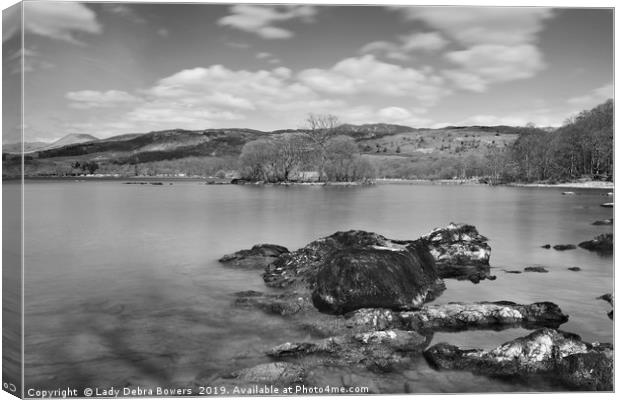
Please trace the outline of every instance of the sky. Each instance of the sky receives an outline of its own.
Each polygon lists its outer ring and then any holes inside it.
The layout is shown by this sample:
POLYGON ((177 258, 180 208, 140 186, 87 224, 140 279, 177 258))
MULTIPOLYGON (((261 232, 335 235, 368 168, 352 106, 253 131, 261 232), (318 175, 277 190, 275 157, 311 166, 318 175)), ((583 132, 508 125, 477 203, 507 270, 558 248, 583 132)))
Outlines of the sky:
MULTIPOLYGON (((169 129, 248 128, 263 130, 302 128, 309 113, 336 115, 342 123, 393 123, 419 128, 452 125, 518 125, 559 126, 569 117, 613 97, 613 13, 611 9, 516 7, 321 6, 309 5, 95 3, 32 1, 24 3, 23 48, 20 44, 19 14, 12 9, 3 14, 3 78, 6 88, 19 81, 22 58, 24 67, 24 135, 26 141, 50 141, 71 133, 87 133, 101 138, 120 134, 169 129)), ((19 127, 4 125, 4 142, 11 141, 6 132, 19 127)))

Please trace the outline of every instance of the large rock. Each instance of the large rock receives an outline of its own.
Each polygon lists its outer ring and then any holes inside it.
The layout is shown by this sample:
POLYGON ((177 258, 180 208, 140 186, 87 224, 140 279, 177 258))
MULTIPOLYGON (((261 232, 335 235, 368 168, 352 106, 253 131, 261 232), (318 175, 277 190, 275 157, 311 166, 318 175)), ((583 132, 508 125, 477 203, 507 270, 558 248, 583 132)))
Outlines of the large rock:
POLYGON ((437 272, 434 260, 424 241, 403 241, 391 240, 375 233, 360 231, 339 232, 327 237, 317 240, 294 252, 282 255, 266 268, 263 278, 267 286, 309 291, 314 306, 322 312, 340 314, 366 307, 382 307, 398 309, 412 309, 420 306, 426 301, 434 299, 445 287, 437 272))
POLYGON ((257 244, 250 249, 238 251, 234 253, 226 255, 219 259, 219 262, 231 267, 253 269, 264 269, 269 264, 282 254, 289 253, 288 249, 282 246, 271 244, 257 244))
POLYGON ((342 335, 320 340, 292 343, 288 342, 275 347, 268 351, 268 355, 276 359, 289 358, 297 359, 301 357, 313 356, 314 357, 303 362, 306 364, 321 365, 353 365, 360 364, 372 370, 389 371, 397 365, 407 361, 412 354, 419 353, 429 344, 430 338, 413 331, 391 330, 385 331, 373 331, 342 335))
POLYGON ((579 243, 579 247, 602 254, 609 254, 613 253, 613 233, 606 233, 598 236, 591 240, 579 243))
POLYGON ((476 283, 483 279, 495 278, 490 273, 489 262, 491 251, 487 238, 481 235, 473 225, 461 224, 450 223, 446 228, 437 228, 420 238, 426 242, 439 270, 439 275, 444 278, 469 279, 476 283))
POLYGON ((569 319, 556 304, 548 302, 542 302, 523 305, 505 301, 500 302, 452 303, 437 305, 428 305, 416 311, 399 312, 385 309, 363 309, 347 315, 347 323, 349 327, 358 330, 377 330, 394 329, 415 330, 419 332, 452 331, 459 331, 473 329, 497 329, 508 328, 517 326, 529 328, 542 327, 551 327, 556 328, 569 319))
POLYGON ((527 376, 545 374, 569 386, 584 390, 613 390, 613 352, 610 345, 591 344, 582 341, 578 335, 545 328, 533 332, 528 335, 503 344, 494 349, 487 351, 480 349, 461 349, 443 342, 432 346, 423 353, 428 361, 434 368, 466 370, 479 374, 501 377, 527 376))

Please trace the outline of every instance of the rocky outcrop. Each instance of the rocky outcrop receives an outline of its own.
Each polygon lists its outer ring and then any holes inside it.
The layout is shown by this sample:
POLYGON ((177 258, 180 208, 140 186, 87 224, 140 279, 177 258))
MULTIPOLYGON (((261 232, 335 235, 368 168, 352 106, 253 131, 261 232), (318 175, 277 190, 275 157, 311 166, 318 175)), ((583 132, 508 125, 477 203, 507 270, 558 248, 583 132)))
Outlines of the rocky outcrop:
POLYGON ((446 228, 437 228, 421 238, 428 246, 434 258, 442 278, 468 279, 476 283, 483 279, 495 278, 490 275, 489 261, 491 251, 487 238, 479 234, 476 228, 471 225, 450 223, 446 228))
POLYGON ((575 245, 571 244, 558 244, 553 246, 554 249, 559 251, 572 250, 577 248, 575 245))
POLYGON ((579 243, 579 247, 583 248, 587 250, 596 252, 600 254, 609 254, 613 253, 613 233, 606 233, 598 236, 591 240, 579 243))
POLYGON ((598 297, 597 299, 603 300, 607 302, 612 306, 612 310, 607 314, 610 319, 613 319, 614 296, 614 295, 610 293, 608 293, 598 297))
POLYGON ((599 220, 598 220, 592 223, 592 225, 598 225, 596 226, 605 225, 613 225, 613 218, 609 218, 611 219, 599 220))
POLYGON ((295 359, 308 356, 315 356, 304 363, 318 365, 353 365, 360 364, 372 370, 385 371, 392 370, 396 365, 407 361, 412 354, 421 352, 430 343, 430 338, 421 335, 414 331, 392 330, 373 331, 337 336, 321 340, 292 343, 284 343, 269 350, 267 354, 275 359, 290 358, 295 359))
POLYGON ((577 335, 545 328, 533 332, 527 336, 515 339, 489 351, 478 349, 463 349, 444 343, 435 344, 424 352, 425 357, 430 364, 438 369, 449 369, 466 370, 479 374, 498 377, 518 376, 523 377, 544 374, 553 379, 557 379, 566 385, 582 390, 613 390, 613 352, 610 345, 591 344, 584 342, 577 335))
POLYGON ((366 307, 385 307, 399 309, 409 309, 419 307, 426 301, 434 299, 445 287, 437 272, 434 261, 424 241, 403 241, 391 240, 375 233, 360 231, 337 232, 337 233, 315 241, 292 253, 283 254, 267 267, 263 276, 266 286, 308 291, 315 307, 322 312, 340 314, 366 307))
POLYGON ((451 303, 439 305, 428 305, 416 311, 400 312, 383 309, 369 309, 359 310, 347 316, 347 326, 357 330, 376 330, 395 329, 414 330, 419 332, 458 331, 473 329, 498 329, 518 326, 531 328, 540 327, 551 327, 556 328, 569 319, 555 303, 543 302, 523 305, 505 301, 499 302, 459 303, 451 303))
POLYGON ((247 250, 241 250, 231 254, 226 255, 219 259, 219 262, 231 267, 251 269, 263 269, 281 255, 289 252, 289 250, 282 246, 271 244, 258 244, 247 250))

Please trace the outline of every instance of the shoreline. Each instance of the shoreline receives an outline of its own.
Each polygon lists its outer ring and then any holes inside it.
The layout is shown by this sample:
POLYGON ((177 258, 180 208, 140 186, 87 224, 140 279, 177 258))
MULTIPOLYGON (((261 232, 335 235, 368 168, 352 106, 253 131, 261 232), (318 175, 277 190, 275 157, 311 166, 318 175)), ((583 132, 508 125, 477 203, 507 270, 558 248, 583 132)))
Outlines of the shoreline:
POLYGON ((545 188, 549 187, 564 188, 589 189, 614 189, 614 182, 594 181, 587 181, 583 182, 571 182, 554 184, 534 183, 527 184, 523 183, 512 183, 506 184, 506 186, 523 187, 536 187, 545 188))
MULTIPOLYGON (((479 186, 499 186, 533 188, 563 188, 586 189, 603 189, 614 190, 614 182, 598 181, 585 181, 558 183, 554 184, 544 183, 520 183, 516 182, 493 185, 479 182, 477 179, 439 179, 435 180, 427 179, 378 178, 370 182, 282 182, 276 183, 254 182, 245 182, 241 185, 306 186, 364 186, 392 184, 425 185, 456 185, 479 186)), ((129 176, 125 177, 119 176, 103 176, 25 176, 23 180, 93 181, 99 180, 104 181, 192 181, 203 182, 206 184, 233 184, 232 182, 219 178, 211 177, 189 176, 184 177, 176 176, 129 176)), ((21 178, 11 178, 3 177, 3 181, 17 181, 21 178)))

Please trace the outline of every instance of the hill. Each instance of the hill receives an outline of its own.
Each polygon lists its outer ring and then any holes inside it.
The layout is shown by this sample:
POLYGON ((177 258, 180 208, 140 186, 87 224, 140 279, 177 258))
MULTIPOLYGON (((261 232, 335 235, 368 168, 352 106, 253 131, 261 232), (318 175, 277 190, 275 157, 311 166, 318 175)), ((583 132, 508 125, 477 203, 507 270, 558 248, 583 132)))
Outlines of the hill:
MULTIPOLYGON (((51 149, 61 148, 69 145, 99 140, 97 137, 87 134, 69 134, 53 142, 24 142, 24 152, 29 153, 43 151, 51 149)), ((13 143, 11 144, 3 144, 3 153, 21 153, 21 143, 13 143)))
MULTIPOLYGON (((47 146, 51 144, 48 142, 24 142, 23 147, 25 152, 32 152, 47 146)), ((2 145, 2 149, 3 153, 10 153, 12 154, 21 153, 22 149, 22 143, 10 143, 2 145)))
MULTIPOLYGON (((264 137, 274 137, 287 132, 300 132, 304 130, 282 130, 267 132, 249 129, 223 129, 191 130, 175 129, 140 134, 136 133, 120 135, 103 139, 97 139, 89 135, 69 135, 60 140, 27 154, 25 167, 27 175, 65 175, 80 174, 92 169, 100 173, 131 175, 167 174, 212 175, 221 170, 234 170, 237 166, 237 160, 245 143, 264 137)), ((418 129, 400 125, 384 124, 370 124, 360 125, 344 124, 336 127, 336 133, 354 138, 362 155, 370 160, 382 177, 416 178, 421 177, 451 177, 458 174, 459 168, 444 169, 439 164, 452 165, 473 157, 482 157, 488 149, 504 149, 518 137, 513 127, 450 127, 442 129, 418 129)), ((5 170, 10 174, 12 156, 4 154, 5 170)))

